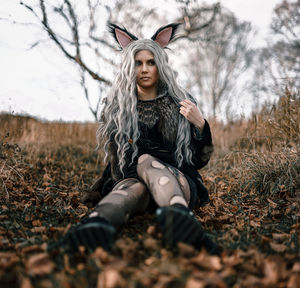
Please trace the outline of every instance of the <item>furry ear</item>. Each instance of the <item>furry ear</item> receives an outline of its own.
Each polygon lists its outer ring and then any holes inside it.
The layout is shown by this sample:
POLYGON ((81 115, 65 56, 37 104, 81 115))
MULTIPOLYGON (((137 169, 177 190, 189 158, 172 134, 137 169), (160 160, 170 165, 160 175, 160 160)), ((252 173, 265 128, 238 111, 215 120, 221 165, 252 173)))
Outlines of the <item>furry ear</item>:
POLYGON ((133 41, 138 40, 138 38, 126 30, 126 27, 122 28, 115 24, 109 22, 107 26, 108 26, 109 31, 113 36, 121 48, 124 49, 129 43, 133 41))
POLYGON ((163 48, 165 48, 169 43, 172 39, 174 39, 178 26, 182 23, 171 23, 173 24, 169 24, 158 29, 155 34, 151 37, 152 40, 156 42, 163 48))

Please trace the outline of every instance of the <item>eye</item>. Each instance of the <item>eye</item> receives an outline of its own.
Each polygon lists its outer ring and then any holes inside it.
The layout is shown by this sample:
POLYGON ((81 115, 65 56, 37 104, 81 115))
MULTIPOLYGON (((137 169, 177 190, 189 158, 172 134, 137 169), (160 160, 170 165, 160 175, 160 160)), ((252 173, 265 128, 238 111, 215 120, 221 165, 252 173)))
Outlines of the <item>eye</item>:
POLYGON ((135 66, 137 66, 141 65, 141 61, 135 61, 135 66))
POLYGON ((151 65, 155 65, 155 63, 154 59, 152 59, 147 62, 151 65))

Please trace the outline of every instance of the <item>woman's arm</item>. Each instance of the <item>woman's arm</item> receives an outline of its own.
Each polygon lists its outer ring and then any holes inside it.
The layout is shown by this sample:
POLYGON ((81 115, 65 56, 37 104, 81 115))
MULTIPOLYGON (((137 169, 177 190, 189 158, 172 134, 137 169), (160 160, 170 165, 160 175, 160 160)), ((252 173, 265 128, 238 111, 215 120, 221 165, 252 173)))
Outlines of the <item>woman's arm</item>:
MULTIPOLYGON (((211 133, 209 125, 202 115, 196 104, 189 100, 186 99, 180 102, 181 106, 179 111, 191 124, 191 135, 192 133, 191 147, 193 151, 193 163, 198 170, 207 164, 213 151, 213 147, 211 133)), ((191 99, 193 99, 191 95, 191 99)))
POLYGON ((205 120, 204 119, 205 123, 204 126, 201 131, 196 127, 192 124, 191 125, 191 132, 192 136, 191 143, 191 147, 193 151, 193 162, 196 168, 196 169, 200 169, 206 165, 209 161, 212 153, 214 149, 213 148, 211 133, 209 123, 205 120))

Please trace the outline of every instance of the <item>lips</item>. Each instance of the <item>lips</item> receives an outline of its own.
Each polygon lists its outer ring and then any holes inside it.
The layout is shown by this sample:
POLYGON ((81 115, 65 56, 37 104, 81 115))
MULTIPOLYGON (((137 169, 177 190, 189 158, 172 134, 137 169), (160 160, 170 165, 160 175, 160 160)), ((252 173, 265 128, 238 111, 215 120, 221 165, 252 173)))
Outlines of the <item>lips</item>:
POLYGON ((140 80, 149 80, 151 78, 149 77, 141 77, 140 80))

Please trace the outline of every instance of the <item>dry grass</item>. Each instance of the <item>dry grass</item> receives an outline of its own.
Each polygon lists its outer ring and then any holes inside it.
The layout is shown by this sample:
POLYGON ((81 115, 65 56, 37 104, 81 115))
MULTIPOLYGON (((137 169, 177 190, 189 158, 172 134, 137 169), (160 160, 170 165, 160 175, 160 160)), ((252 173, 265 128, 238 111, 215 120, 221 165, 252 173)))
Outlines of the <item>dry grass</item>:
POLYGON ((254 192, 259 194, 264 201, 267 196, 274 199, 300 196, 299 195, 300 179, 300 151, 299 146, 297 149, 283 148, 280 152, 264 153, 259 152, 247 153, 242 153, 243 158, 240 167, 236 168, 237 179, 240 179, 240 186, 242 190, 249 193, 254 192))
POLYGON ((240 153, 240 167, 235 167, 241 181, 241 189, 248 191, 253 190, 259 193, 264 198, 270 196, 273 198, 289 196, 296 197, 300 197, 300 147, 299 143, 300 137, 300 94, 292 94, 287 88, 277 104, 270 106, 266 105, 260 114, 255 116, 249 121, 248 132, 250 134, 249 141, 254 149, 246 152, 240 153))
POLYGON ((2 137, 8 134, 8 138, 9 142, 15 142, 23 144, 37 143, 41 144, 48 143, 64 144, 79 143, 88 143, 96 146, 95 134, 97 129, 97 124, 93 123, 80 123, 42 122, 34 118, 26 116, 15 116, 7 114, 0 114, 0 123, 1 127, 0 136, 2 137))

